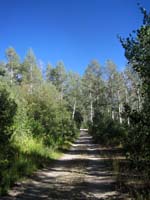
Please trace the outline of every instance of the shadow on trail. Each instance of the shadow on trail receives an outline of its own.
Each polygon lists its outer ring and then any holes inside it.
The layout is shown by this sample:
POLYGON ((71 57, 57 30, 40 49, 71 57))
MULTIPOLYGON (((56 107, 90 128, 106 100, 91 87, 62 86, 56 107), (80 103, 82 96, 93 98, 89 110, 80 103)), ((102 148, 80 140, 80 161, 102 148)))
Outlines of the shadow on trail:
POLYGON ((25 182, 13 189, 17 191, 16 195, 4 198, 4 199, 9 200, 72 200, 83 200, 90 199, 88 200, 109 199, 126 199, 116 192, 116 184, 113 178, 112 165, 112 161, 108 159, 104 159, 100 157, 101 151, 98 147, 98 145, 92 143, 92 138, 86 133, 82 132, 80 137, 74 144, 72 149, 67 152, 66 156, 59 160, 55 160, 52 165, 32 175, 29 181, 25 182))

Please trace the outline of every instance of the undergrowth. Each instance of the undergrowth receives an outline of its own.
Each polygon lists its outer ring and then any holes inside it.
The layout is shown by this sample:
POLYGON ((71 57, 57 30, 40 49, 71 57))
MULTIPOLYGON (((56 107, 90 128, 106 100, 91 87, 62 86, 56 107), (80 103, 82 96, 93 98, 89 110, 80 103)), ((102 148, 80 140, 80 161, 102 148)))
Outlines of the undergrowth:
MULTIPOLYGON (((15 182, 20 180, 24 177, 30 176, 36 170, 44 167, 52 162, 52 160, 58 159, 62 154, 62 152, 56 148, 57 149, 52 149, 51 147, 45 146, 42 139, 40 138, 38 139, 31 136, 26 136, 23 140, 15 141, 14 142, 11 148, 12 150, 12 159, 6 162, 0 163, 2 171, 1 169, 0 176, 1 180, 0 194, 2 195, 6 195, 8 191, 8 190, 15 182)), ((65 148, 66 149, 70 148, 71 143, 66 141, 62 146, 61 149, 65 148)))
POLYGON ((117 184, 117 189, 122 193, 129 194, 130 199, 133 200, 149 200, 150 198, 150 185, 149 180, 147 175, 147 171, 145 170, 144 169, 139 172, 133 165, 133 164, 130 160, 126 159, 124 155, 120 156, 114 154, 114 155, 111 156, 112 160, 112 166, 113 172, 116 178, 117 184))

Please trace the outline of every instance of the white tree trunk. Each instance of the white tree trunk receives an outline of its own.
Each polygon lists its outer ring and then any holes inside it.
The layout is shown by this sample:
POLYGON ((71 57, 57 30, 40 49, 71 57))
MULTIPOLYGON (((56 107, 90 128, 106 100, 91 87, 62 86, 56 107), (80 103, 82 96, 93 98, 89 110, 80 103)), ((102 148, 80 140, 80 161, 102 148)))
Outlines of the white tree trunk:
POLYGON ((123 122, 121 114, 122 112, 122 105, 120 95, 120 91, 118 89, 118 102, 119 106, 118 104, 119 116, 119 120, 120 124, 122 124, 122 120, 123 122))
MULTIPOLYGON (((126 101, 127 105, 129 103, 128 94, 127 88, 126 90, 125 88, 125 93, 126 101)), ((127 123, 130 127, 130 118, 128 116, 127 121, 127 123)))
POLYGON ((76 98, 74 104, 73 109, 72 118, 73 120, 75 115, 76 109, 76 98))
POLYGON ((139 87, 137 91, 138 97, 138 110, 142 109, 141 108, 141 100, 140 91, 139 87))
POLYGON ((93 106, 92 95, 90 91, 90 101, 91 99, 90 106, 90 120, 92 124, 93 122, 93 106))
POLYGON ((91 99, 91 106, 90 119, 93 124, 93 103, 91 99))
POLYGON ((115 117, 113 109, 111 113, 112 114, 112 118, 114 121, 115 117))
POLYGON ((128 116, 127 121, 127 123, 130 127, 130 118, 128 116))
MULTIPOLYGON (((115 114, 113 108, 113 99, 114 97, 112 84, 111 82, 110 93, 111 91, 111 116, 112 120, 115 120, 115 114)), ((113 74, 112 76, 111 74, 111 80, 112 78, 113 74)))
POLYGON ((123 121, 121 114, 122 112, 122 105, 123 104, 119 103, 119 121, 121 125, 123 121))
POLYGON ((31 63, 30 68, 30 92, 32 95, 33 87, 33 67, 31 63))
POLYGON ((12 85, 13 82, 13 78, 14 74, 12 67, 11 67, 10 71, 11 81, 10 79, 12 85))

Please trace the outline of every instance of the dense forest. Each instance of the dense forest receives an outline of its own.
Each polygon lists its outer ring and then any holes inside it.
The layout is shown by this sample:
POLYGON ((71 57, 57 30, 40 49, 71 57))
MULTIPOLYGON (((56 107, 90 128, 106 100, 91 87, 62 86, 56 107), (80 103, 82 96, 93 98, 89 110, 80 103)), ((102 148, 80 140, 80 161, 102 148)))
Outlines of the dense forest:
POLYGON ((127 65, 122 72, 118 71, 116 64, 112 60, 107 60, 104 67, 96 60, 91 60, 82 76, 72 71, 66 71, 64 63, 60 61, 54 66, 48 63, 44 72, 43 67, 36 57, 32 49, 29 49, 24 59, 21 60, 15 49, 11 46, 5 52, 7 61, 1 61, 0 66, 0 166, 0 194, 5 194, 10 186, 17 180, 23 176, 30 174, 38 168, 43 166, 52 159, 58 157, 62 148, 67 148, 72 141, 79 135, 79 128, 88 128, 90 133, 96 141, 105 145, 118 146, 124 149, 126 157, 130 162, 132 167, 141 173, 143 177, 149 180, 150 174, 150 74, 150 16, 142 7, 141 10, 144 17, 142 26, 127 38, 119 38, 122 45, 125 50, 125 55, 128 61, 127 65))

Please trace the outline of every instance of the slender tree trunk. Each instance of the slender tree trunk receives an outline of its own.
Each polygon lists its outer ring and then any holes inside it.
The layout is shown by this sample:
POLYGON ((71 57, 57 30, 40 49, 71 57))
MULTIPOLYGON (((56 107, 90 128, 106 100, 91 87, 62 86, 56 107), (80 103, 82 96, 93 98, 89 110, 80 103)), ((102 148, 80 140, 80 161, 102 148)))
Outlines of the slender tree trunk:
POLYGON ((130 127, 130 119, 131 118, 127 117, 127 123, 130 127))
POLYGON ((123 121, 121 116, 122 110, 122 105, 123 104, 119 103, 119 121, 121 125, 123 121))
POLYGON ((13 82, 13 78, 14 74, 12 67, 11 67, 10 71, 11 81, 10 79, 12 85, 13 82))
POLYGON ((72 118, 73 120, 75 115, 76 109, 76 98, 74 104, 73 109, 72 118))
POLYGON ((142 109, 141 108, 141 99, 140 94, 140 90, 139 87, 137 91, 138 99, 138 110, 142 109))
POLYGON ((64 100, 63 99, 63 84, 61 87, 60 97, 60 101, 64 100))
POLYGON ((91 106, 90 119, 93 124, 93 103, 91 99, 91 104, 90 108, 91 106))
POLYGON ((92 124, 93 122, 93 106, 92 95, 90 91, 90 120, 92 124))
POLYGON ((30 68, 30 92, 32 95, 33 87, 33 67, 31 63, 30 68))
POLYGON ((112 88, 110 88, 111 96, 111 114, 112 120, 115 120, 115 114, 113 108, 113 93, 112 82, 110 87, 112 88))
POLYGON ((112 110, 111 114, 112 116, 113 121, 115 118, 114 111, 112 110))
MULTIPOLYGON (((125 93, 126 101, 127 105, 129 103, 128 94, 127 88, 126 90, 125 88, 125 93)), ((127 119, 127 123, 130 127, 130 120, 128 116, 127 119)))
POLYGON ((122 120, 123 122, 121 114, 122 112, 122 105, 120 95, 120 91, 118 89, 118 99, 119 103, 118 101, 119 106, 118 104, 119 109, 118 107, 119 113, 119 120, 120 124, 122 124, 122 120))

